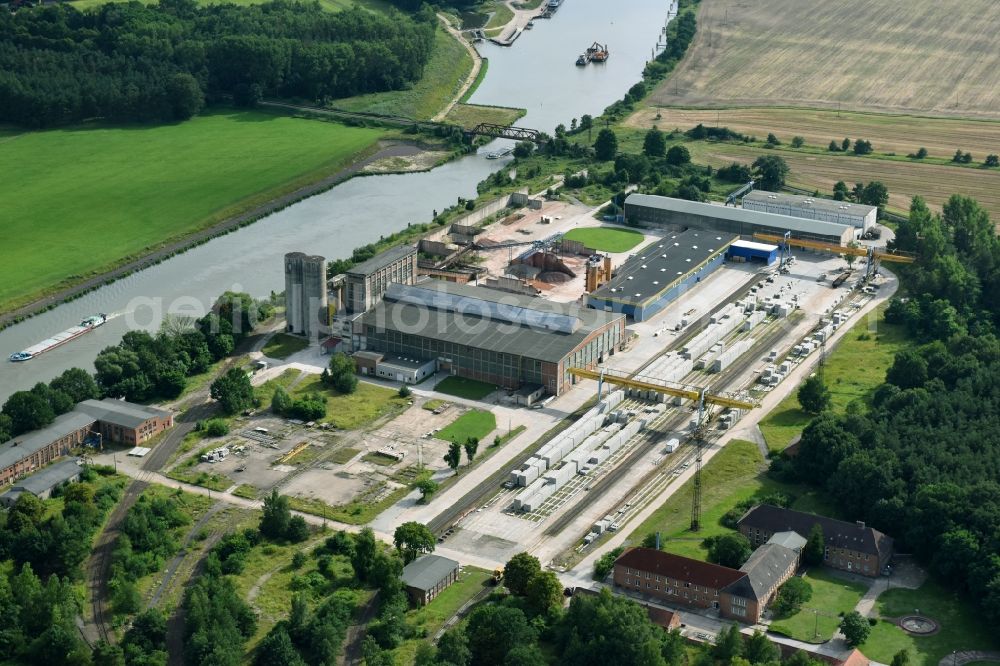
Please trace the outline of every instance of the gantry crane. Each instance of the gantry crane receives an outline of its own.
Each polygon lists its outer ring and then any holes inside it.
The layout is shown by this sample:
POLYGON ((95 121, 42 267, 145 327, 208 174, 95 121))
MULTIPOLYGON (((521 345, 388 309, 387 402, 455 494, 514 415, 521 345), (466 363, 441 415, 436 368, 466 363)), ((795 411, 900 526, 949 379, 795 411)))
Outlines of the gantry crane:
POLYGON ((717 405, 737 409, 749 410, 760 405, 739 399, 708 393, 708 388, 692 387, 674 387, 634 378, 610 374, 605 370, 593 370, 582 368, 571 368, 566 371, 573 376, 598 380, 598 397, 600 398, 604 382, 643 391, 653 391, 661 394, 695 401, 698 407, 698 415, 693 437, 696 447, 695 469, 693 480, 691 531, 696 532, 700 530, 700 521, 702 486, 702 455, 707 425, 705 404, 717 405))
POLYGON ((846 246, 818 241, 791 237, 790 233, 786 233, 782 236, 758 232, 754 234, 754 239, 775 244, 782 248, 784 255, 789 247, 827 251, 832 253, 863 257, 867 257, 866 281, 872 278, 879 263, 883 261, 897 263, 913 263, 917 260, 914 255, 878 250, 873 246, 846 246))

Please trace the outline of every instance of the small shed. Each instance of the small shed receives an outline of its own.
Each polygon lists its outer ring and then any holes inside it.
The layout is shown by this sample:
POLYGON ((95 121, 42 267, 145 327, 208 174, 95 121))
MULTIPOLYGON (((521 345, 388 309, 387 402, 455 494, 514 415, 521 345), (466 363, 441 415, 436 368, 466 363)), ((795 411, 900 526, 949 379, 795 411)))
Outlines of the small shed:
POLYGON ((382 353, 371 351, 359 351, 354 353, 353 358, 358 374, 375 376, 378 363, 385 357, 382 353))
POLYGON ((402 580, 408 595, 413 603, 418 606, 423 606, 431 601, 441 592, 457 580, 460 566, 457 561, 437 555, 429 554, 418 558, 404 567, 402 574, 402 580))
POLYGON ((530 406, 545 394, 545 390, 544 386, 536 384, 527 384, 518 389, 515 395, 516 403, 523 406, 530 406))
POLYGON ((384 379, 410 384, 416 384, 436 372, 436 361, 409 358, 393 357, 385 357, 377 363, 375 374, 384 379))

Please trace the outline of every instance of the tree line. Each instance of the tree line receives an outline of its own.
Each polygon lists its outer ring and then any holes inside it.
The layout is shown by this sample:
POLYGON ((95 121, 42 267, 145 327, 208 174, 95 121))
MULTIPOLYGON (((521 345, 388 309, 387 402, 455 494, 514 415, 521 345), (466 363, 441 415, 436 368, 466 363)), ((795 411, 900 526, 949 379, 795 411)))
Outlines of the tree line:
POLYGON ((420 79, 433 48, 436 18, 430 9, 407 15, 391 9, 387 14, 356 9, 339 12, 324 12, 319 3, 278 0, 252 6, 229 4, 200 5, 193 0, 166 0, 148 6, 134 0, 127 3, 111 3, 81 12, 67 2, 0 13, 0 120, 35 128, 96 117, 122 121, 170 121, 191 118, 208 102, 230 98, 238 104, 253 105, 263 97, 296 98, 318 102, 365 93, 402 89, 420 79))
POLYGON ((869 403, 852 403, 843 416, 824 411, 804 429, 797 458, 775 462, 775 471, 824 488, 850 518, 864 520, 894 537, 899 551, 915 553, 933 571, 978 604, 989 621, 1000 621, 1000 486, 1000 391, 995 378, 1000 375, 1000 342, 997 337, 1000 307, 1000 241, 986 212, 970 197, 952 196, 940 215, 931 213, 922 198, 914 198, 908 218, 899 225, 893 247, 917 253, 918 263, 899 269, 906 296, 891 301, 885 320, 904 327, 917 344, 897 353, 883 383, 873 392, 869 403))

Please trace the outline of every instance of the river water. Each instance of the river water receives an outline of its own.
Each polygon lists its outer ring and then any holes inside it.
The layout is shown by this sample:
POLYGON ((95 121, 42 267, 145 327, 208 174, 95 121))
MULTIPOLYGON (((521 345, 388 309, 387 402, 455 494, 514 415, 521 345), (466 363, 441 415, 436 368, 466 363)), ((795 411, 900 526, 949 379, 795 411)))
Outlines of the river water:
MULTIPOLYGON (((487 161, 482 155, 495 146, 423 173, 355 178, 232 233, 225 235, 0 332, 0 402, 13 392, 50 379, 73 365, 90 369, 99 350, 116 343, 131 328, 157 329, 165 313, 202 316, 213 298, 226 290, 242 290, 259 297, 284 288, 282 256, 289 251, 304 251, 335 259, 349 256, 353 248, 375 241, 409 224, 429 221, 434 210, 441 210, 462 197, 474 197, 477 183, 510 160, 487 161), (98 312, 113 314, 107 325, 26 363, 8 363, 6 356, 36 343, 98 312)), ((470 102, 526 108, 528 113, 517 125, 552 132, 555 126, 587 113, 595 116, 637 82, 663 27, 670 0, 566 0, 552 20, 539 20, 510 49, 482 43, 479 51, 490 60, 488 73, 470 102), (606 64, 575 67, 576 56, 594 41, 606 42, 612 55, 606 64)))

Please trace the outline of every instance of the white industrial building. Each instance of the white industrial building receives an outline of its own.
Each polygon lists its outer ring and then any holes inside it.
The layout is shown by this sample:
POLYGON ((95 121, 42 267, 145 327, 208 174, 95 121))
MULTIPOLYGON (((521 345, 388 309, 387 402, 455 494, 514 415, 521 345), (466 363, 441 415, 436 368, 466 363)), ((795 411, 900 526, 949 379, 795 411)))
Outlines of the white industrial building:
POLYGON ((877 207, 817 197, 803 196, 757 190, 746 194, 742 199, 743 209, 828 222, 852 226, 865 232, 877 222, 877 207))

